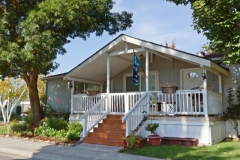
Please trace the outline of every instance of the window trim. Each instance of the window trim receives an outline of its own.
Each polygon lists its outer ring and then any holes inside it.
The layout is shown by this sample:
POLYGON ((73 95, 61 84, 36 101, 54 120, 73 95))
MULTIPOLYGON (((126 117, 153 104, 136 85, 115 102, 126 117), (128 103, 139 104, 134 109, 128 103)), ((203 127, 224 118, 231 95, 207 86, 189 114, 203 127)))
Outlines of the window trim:
MULTIPOLYGON (((155 90, 157 91, 159 88, 159 81, 158 70, 154 70, 156 71, 149 71, 149 74, 155 74, 155 90)), ((124 73, 123 76, 123 92, 126 92, 126 77, 132 76, 132 73, 124 73)), ((139 86, 139 93, 141 90, 141 78, 138 80, 140 81, 139 86)), ((145 75, 144 72, 138 72, 138 74, 139 76, 144 75, 145 75)))

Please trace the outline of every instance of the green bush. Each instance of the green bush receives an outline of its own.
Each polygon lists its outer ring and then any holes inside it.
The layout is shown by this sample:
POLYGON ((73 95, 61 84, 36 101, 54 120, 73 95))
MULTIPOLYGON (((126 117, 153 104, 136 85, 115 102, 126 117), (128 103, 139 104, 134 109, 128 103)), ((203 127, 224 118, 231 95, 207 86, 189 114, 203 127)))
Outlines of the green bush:
POLYGON ((69 122, 68 125, 68 132, 66 136, 68 137, 65 137, 69 140, 78 139, 80 138, 80 134, 82 130, 82 124, 81 124, 78 122, 69 122))
POLYGON ((30 126, 32 126, 33 118, 32 112, 30 110, 27 112, 27 116, 26 116, 23 118, 24 122, 28 124, 30 126))
POLYGON ((50 127, 56 130, 58 130, 67 129, 68 123, 66 121, 59 119, 53 118, 51 119, 50 120, 50 127))
POLYGON ((0 125, 0 134, 7 134, 8 132, 8 128, 4 125, 0 125))
POLYGON ((9 124, 8 129, 9 133, 21 133, 25 131, 28 131, 29 129, 29 127, 27 123, 25 123, 13 122, 9 124))

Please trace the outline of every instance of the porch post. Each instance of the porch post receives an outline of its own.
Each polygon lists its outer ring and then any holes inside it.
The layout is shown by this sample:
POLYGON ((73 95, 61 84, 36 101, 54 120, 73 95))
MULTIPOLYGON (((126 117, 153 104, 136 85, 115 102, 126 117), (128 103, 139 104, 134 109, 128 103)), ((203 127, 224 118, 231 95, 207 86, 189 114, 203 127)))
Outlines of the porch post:
POLYGON ((73 102, 74 88, 74 80, 72 80, 71 83, 72 83, 71 94, 71 114, 73 114, 73 102))
MULTIPOLYGON (((146 59, 145 63, 146 67, 145 66, 146 70, 146 92, 149 92, 149 77, 148 79, 149 75, 149 54, 147 49, 146 52, 146 57, 145 61, 146 59)), ((147 113, 150 113, 148 104, 147 106, 147 110, 146 108, 147 113)), ((150 102, 150 98, 148 93, 147 99, 149 103, 150 102)))
POLYGON ((219 87, 219 93, 222 94, 222 83, 221 74, 218 75, 219 87))
POLYGON ((107 113, 111 112, 110 111, 110 95, 109 95, 110 91, 110 57, 108 53, 107 60, 107 81, 106 92, 109 96, 108 96, 107 105, 107 113))
MULTIPOLYGON (((205 118, 208 118, 208 113, 207 98, 207 79, 205 79, 207 78, 203 79, 203 105, 205 118)), ((207 69, 203 68, 203 74, 204 72, 206 76, 207 75, 206 70, 207 69)))

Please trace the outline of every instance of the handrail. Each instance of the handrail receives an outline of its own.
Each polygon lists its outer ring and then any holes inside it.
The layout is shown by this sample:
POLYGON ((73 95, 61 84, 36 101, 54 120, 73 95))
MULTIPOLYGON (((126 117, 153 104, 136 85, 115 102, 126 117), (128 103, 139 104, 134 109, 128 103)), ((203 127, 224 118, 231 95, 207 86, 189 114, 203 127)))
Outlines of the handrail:
POLYGON ((134 110, 139 104, 148 94, 149 93, 146 93, 142 96, 144 97, 141 97, 129 111, 129 113, 128 111, 122 119, 122 122, 126 121, 126 120, 128 117, 134 110))
POLYGON ((148 106, 148 92, 147 92, 140 98, 130 110, 130 111, 126 113, 126 115, 122 118, 122 122, 126 121, 126 131, 125 135, 127 136, 131 133, 130 132, 136 129, 142 121, 144 117, 143 112, 147 110, 148 106))
POLYGON ((82 138, 86 137, 87 133, 93 129, 107 114, 107 100, 109 95, 107 94, 106 96, 99 101, 86 112, 80 117, 80 120, 83 120, 83 130, 81 134, 82 135, 81 139, 82 138))

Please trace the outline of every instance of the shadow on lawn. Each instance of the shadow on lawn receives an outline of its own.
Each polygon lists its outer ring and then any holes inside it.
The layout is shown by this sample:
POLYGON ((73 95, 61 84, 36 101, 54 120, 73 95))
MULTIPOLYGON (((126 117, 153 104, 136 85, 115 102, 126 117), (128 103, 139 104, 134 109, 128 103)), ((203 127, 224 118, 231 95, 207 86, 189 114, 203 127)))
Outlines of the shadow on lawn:
POLYGON ((120 152, 125 153, 138 155, 150 157, 160 158, 178 160, 186 160, 184 159, 191 160, 201 160, 208 159, 227 160, 225 159, 232 160, 239 159, 240 157, 240 151, 239 153, 240 147, 240 142, 221 142, 221 143, 213 145, 214 146, 193 147, 176 146, 162 145, 155 147, 148 145, 138 150, 130 149, 120 151, 120 152))

